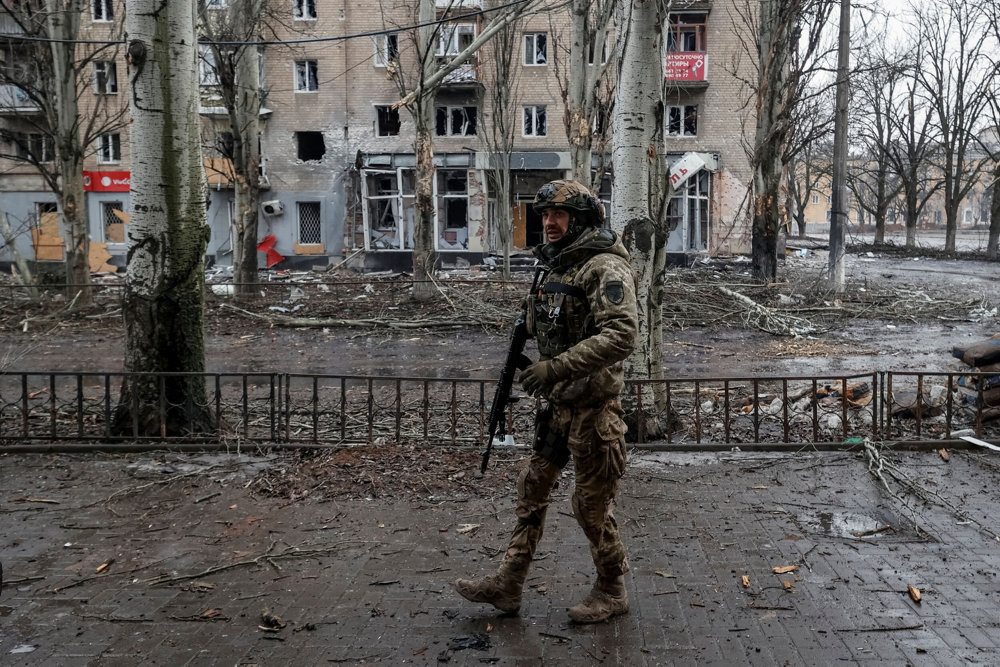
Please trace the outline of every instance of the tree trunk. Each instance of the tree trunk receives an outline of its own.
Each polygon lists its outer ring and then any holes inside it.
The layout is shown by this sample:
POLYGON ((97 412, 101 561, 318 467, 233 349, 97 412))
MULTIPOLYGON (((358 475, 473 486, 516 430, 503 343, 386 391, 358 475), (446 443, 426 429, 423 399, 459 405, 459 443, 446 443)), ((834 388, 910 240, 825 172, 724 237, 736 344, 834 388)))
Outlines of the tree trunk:
POLYGON ((916 246, 917 208, 917 194, 914 189, 915 185, 915 178, 907 189, 905 197, 906 213, 906 218, 905 222, 906 228, 906 234, 905 247, 912 248, 916 246))
MULTIPOLYGON (((257 256, 260 185, 259 117, 260 105, 260 93, 258 53, 256 46, 245 46, 236 50, 233 76, 232 101, 228 100, 231 133, 234 141, 233 156, 235 177, 234 190, 234 208, 233 273, 237 296, 256 296, 259 284, 257 256)), ((261 0, 244 0, 236 4, 230 9, 235 35, 255 36, 262 11, 261 0)))
POLYGON ((994 165, 993 178, 993 186, 990 211, 990 222, 987 246, 987 255, 990 260, 998 260, 998 244, 1000 244, 1000 160, 994 165))
POLYGON ((29 265, 16 245, 16 237, 10 226, 6 212, 0 210, 0 234, 7 245, 8 250, 12 256, 18 272, 17 278, 24 287, 31 301, 35 303, 39 303, 39 292, 29 265))
POLYGON ((588 38, 586 34, 590 4, 589 0, 572 0, 570 11, 570 29, 569 74, 566 107, 566 127, 571 159, 572 178, 588 187, 591 185, 591 135, 590 114, 587 109, 586 96, 592 94, 593 84, 588 80, 586 47, 588 38))
POLYGON ((205 378, 201 375, 169 377, 160 373, 203 373, 205 369, 204 338, 204 256, 210 232, 206 220, 207 193, 200 149, 199 98, 194 3, 189 0, 133 0, 127 16, 131 123, 130 132, 132 162, 130 237, 123 308, 126 334, 125 371, 132 374, 125 379, 113 427, 116 434, 160 437, 207 431, 213 425, 206 403, 205 378))
POLYGON ((783 119, 787 113, 785 96, 790 94, 787 89, 789 74, 789 39, 785 31, 790 29, 781 13, 781 8, 776 0, 760 0, 758 52, 757 110, 752 162, 753 169, 754 205, 751 248, 752 254, 752 275, 763 283, 776 280, 777 262, 777 244, 780 221, 779 207, 781 179, 783 168, 781 157, 788 130, 787 124, 783 119))
MULTIPOLYGON (((640 379, 662 379, 662 276, 665 262, 666 232, 660 214, 665 208, 667 193, 661 189, 670 185, 666 177, 662 144, 662 126, 661 17, 656 0, 631 0, 620 13, 618 32, 621 49, 613 128, 613 161, 615 165, 615 214, 612 225, 622 236, 638 278, 637 298, 639 329, 635 350, 625 362, 626 377, 640 379)), ((654 384, 654 395, 643 400, 644 405, 654 405, 656 410, 629 422, 633 435, 641 438, 660 435, 663 424, 658 417, 665 412, 666 400, 662 385, 654 384)), ((626 396, 627 403, 635 398, 626 396)))
MULTIPOLYGON (((58 208, 66 235, 66 268, 67 298, 74 299, 77 306, 86 307, 92 303, 92 291, 90 283, 88 217, 84 207, 83 156, 80 144, 76 54, 76 44, 53 40, 49 43, 53 76, 50 88, 53 94, 52 107, 55 117, 50 119, 53 125, 54 142, 57 148, 60 174, 59 188, 56 192, 58 208)), ((60 40, 75 40, 78 36, 80 19, 87 6, 76 0, 49 0, 46 18, 50 37, 60 40)))
POLYGON ((416 164, 415 202, 416 206, 413 245, 413 283, 412 296, 416 301, 426 301, 435 297, 437 290, 432 281, 437 261, 436 242, 434 230, 435 208, 433 189, 435 174, 432 131, 434 124, 434 105, 436 88, 424 89, 423 84, 435 71, 435 25, 429 25, 436 17, 435 0, 420 0, 419 12, 418 51, 421 58, 421 91, 414 103, 415 138, 414 145, 416 164))

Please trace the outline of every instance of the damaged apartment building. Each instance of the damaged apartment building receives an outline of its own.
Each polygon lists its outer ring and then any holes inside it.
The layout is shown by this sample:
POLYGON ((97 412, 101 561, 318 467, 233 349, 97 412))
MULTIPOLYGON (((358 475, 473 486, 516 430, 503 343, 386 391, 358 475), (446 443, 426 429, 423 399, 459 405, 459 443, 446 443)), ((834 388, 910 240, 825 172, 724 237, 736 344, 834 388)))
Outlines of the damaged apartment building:
MULTIPOLYGON (((289 15, 273 26, 277 39, 294 43, 261 47, 261 183, 259 235, 280 259, 275 268, 305 268, 348 260, 353 267, 370 269, 409 268, 415 212, 415 122, 408 107, 396 105, 411 88, 415 75, 417 3, 394 0, 367 2, 291 0, 278 6, 289 15)), ((540 185, 569 175, 570 164, 560 77, 568 74, 569 11, 565 3, 552 3, 549 9, 521 19, 515 61, 518 117, 511 160, 512 202, 498 202, 487 184, 492 159, 481 132, 491 122, 489 49, 472 57, 446 76, 433 98, 433 134, 435 238, 443 266, 477 263, 497 249, 497 206, 512 206, 514 251, 525 250, 542 241, 541 222, 529 205, 540 185)), ((734 0, 701 0, 671 14, 667 33, 664 77, 668 96, 664 149, 672 161, 690 166, 667 212, 675 226, 667 250, 677 257, 749 251, 744 207, 750 172, 741 143, 739 83, 725 68, 739 47, 727 8, 734 0)), ((122 216, 129 208, 127 124, 89 156, 88 205, 93 241, 106 244, 114 264, 123 265, 126 248, 122 216)), ((211 236, 208 253, 217 264, 231 263, 232 187, 222 164, 228 124, 205 48, 201 73, 211 236)), ((450 60, 470 45, 490 19, 481 0, 435 0, 442 22, 430 47, 438 64, 450 60)), ((594 169, 605 175, 598 190, 610 216, 615 216, 610 140, 594 146, 594 169)), ((118 95, 127 86, 126 65, 120 53, 110 64, 117 79, 113 94, 97 69, 87 94, 118 95)), ((47 208, 30 209, 33 199, 53 201, 42 189, 19 199, 19 213, 39 226, 47 208)), ((111 0, 90 0, 89 21, 99 28, 103 17, 126 9, 111 0)), ((6 204, 12 192, 25 185, 8 169, 0 170, 0 195, 6 204)), ((19 113, 0 98, 0 124, 19 113)), ((226 0, 207 2, 208 11, 226 9, 226 0)), ((614 54, 613 33, 603 58, 614 54)), ((595 121, 595 131, 608 122, 603 116, 595 121)))

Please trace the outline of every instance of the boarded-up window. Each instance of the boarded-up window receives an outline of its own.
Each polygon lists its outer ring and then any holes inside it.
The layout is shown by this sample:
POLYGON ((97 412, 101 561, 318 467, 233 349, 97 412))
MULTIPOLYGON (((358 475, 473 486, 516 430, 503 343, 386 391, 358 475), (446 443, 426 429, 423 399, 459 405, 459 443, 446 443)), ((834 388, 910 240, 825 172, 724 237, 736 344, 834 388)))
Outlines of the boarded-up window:
POLYGON ((299 244, 322 244, 321 221, 321 202, 297 202, 299 230, 299 244))

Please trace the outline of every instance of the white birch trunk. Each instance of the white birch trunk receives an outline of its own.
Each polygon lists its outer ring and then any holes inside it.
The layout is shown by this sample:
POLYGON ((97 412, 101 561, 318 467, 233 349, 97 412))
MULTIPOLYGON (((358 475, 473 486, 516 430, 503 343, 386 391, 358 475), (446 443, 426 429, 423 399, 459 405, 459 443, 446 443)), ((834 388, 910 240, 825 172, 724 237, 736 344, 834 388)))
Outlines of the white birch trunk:
MULTIPOLYGON (((619 66, 613 127, 613 159, 615 174, 613 228, 622 235, 638 277, 638 298, 639 334, 635 351, 626 361, 626 375, 633 379, 662 379, 662 352, 661 279, 665 257, 666 236, 661 218, 666 185, 661 144, 663 74, 661 69, 662 19, 657 0, 632 0, 620 11, 618 24, 619 66)), ((657 419, 640 419, 640 437, 658 433, 657 419)), ((644 406, 652 403, 644 398, 644 406)))
MULTIPOLYGON (((89 306, 92 302, 89 265, 89 240, 88 219, 84 205, 83 166, 83 149, 81 145, 77 85, 78 69, 75 43, 62 41, 51 41, 49 45, 53 75, 52 81, 47 82, 51 95, 50 118, 54 142, 58 152, 59 184, 56 193, 59 213, 66 235, 66 267, 67 297, 80 307, 89 306)), ((79 0, 49 0, 46 4, 46 18, 48 34, 55 40, 76 40, 79 35, 80 19, 87 6, 79 0)))
MULTIPOLYGON (((204 372, 204 255, 210 233, 206 221, 207 192, 200 149, 199 100, 194 0, 133 0, 127 16, 131 123, 130 130, 132 165, 128 261, 124 307, 126 331, 125 370, 133 373, 204 372)), ((204 378, 200 376, 164 378, 162 396, 155 376, 132 376, 123 384, 122 399, 116 417, 116 433, 179 434, 206 429, 210 420, 205 404, 204 378), (164 420, 158 412, 162 400, 168 407, 164 420)))

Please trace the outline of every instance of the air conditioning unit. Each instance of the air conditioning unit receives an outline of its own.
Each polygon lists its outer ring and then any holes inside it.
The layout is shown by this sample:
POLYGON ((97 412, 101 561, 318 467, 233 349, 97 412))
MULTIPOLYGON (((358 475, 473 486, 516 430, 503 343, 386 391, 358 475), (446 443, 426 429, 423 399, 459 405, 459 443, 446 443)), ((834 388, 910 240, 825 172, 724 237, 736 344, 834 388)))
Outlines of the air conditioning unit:
POLYGON ((265 214, 270 215, 281 215, 284 211, 284 207, 281 201, 277 200, 273 200, 262 202, 262 207, 265 214))

